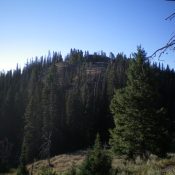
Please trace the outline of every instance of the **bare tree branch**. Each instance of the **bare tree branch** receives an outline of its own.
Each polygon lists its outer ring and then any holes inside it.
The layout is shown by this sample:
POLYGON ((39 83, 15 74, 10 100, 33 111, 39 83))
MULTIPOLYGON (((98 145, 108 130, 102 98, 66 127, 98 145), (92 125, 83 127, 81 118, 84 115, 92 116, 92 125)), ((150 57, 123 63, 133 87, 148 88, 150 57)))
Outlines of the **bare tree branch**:
POLYGON ((160 52, 159 57, 160 58, 162 54, 163 54, 167 51, 166 50, 170 48, 174 45, 175 45, 175 35, 173 35, 169 40, 166 45, 158 49, 150 56, 148 57, 150 58, 156 56, 157 53, 160 52))
POLYGON ((173 45, 175 45, 175 40, 173 40, 171 43, 169 43, 164 46, 156 50, 151 56, 149 56, 149 58, 155 57, 156 55, 159 52, 161 53, 159 54, 159 59, 163 53, 164 54, 166 52, 166 50, 173 46, 173 45), (161 51, 161 52, 160 52, 161 51))
POLYGON ((171 15, 164 19, 167 20, 171 20, 175 17, 175 13, 172 13, 171 15))
MULTIPOLYGON (((171 49, 171 47, 174 51, 175 49, 175 35, 173 32, 172 36, 167 43, 167 44, 160 48, 155 51, 152 55, 147 58, 150 58, 155 57, 157 53, 159 53, 159 57, 158 55, 159 59, 163 53, 164 54, 167 50, 167 49, 171 49)), ((164 19, 166 20, 170 20, 171 21, 174 17, 175 19, 175 13, 172 13, 171 15, 164 19)), ((167 1, 171 1, 175 2, 175 0, 165 0, 167 1)))

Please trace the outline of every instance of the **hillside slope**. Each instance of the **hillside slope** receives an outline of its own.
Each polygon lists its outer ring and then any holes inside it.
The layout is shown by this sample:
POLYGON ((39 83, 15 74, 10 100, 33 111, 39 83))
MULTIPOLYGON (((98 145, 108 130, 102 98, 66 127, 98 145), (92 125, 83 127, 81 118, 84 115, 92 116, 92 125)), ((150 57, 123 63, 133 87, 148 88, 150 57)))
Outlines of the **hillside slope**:
MULTIPOLYGON (((54 171, 59 172, 63 172, 69 169, 74 165, 77 166, 81 164, 85 158, 87 151, 79 151, 74 153, 68 154, 63 154, 56 156, 55 156, 50 159, 51 165, 54 171)), ((48 161, 46 160, 39 160, 41 161, 34 162, 34 163, 27 166, 28 169, 31 175, 31 172, 33 172, 33 175, 37 174, 41 169, 43 167, 47 167, 48 165, 48 161)))
MULTIPOLYGON (((147 160, 143 160, 139 157, 138 157, 134 160, 130 160, 126 159, 123 157, 114 156, 113 159, 112 164, 114 175, 116 171, 117 173, 118 174, 122 174, 124 173, 134 175, 143 174, 141 175, 155 174, 174 175, 175 173, 175 155, 171 156, 167 158, 158 158, 158 157, 154 155, 150 155, 150 156, 147 160)), ((68 154, 64 154, 56 156, 51 158, 51 163, 52 167, 51 167, 54 171, 58 173, 60 172, 64 172, 68 170, 73 166, 78 166, 82 163, 86 156, 88 151, 79 151, 74 153, 68 154)), ((31 171, 33 175, 37 175, 40 171, 42 167, 47 167, 47 160, 42 160, 38 161, 33 164, 28 165, 28 169, 31 175, 31 171), (32 167, 33 167, 33 171, 32 172, 32 167)))

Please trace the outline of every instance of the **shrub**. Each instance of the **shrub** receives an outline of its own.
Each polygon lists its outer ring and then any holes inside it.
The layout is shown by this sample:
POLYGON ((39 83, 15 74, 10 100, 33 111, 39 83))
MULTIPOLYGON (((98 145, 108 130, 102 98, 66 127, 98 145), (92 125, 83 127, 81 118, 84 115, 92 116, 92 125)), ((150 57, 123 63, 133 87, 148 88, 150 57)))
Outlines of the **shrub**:
POLYGON ((111 171, 111 161, 112 163, 111 157, 107 154, 106 150, 103 150, 101 145, 99 135, 97 135, 95 143, 93 150, 90 151, 87 156, 85 160, 80 169, 80 175, 109 175, 111 171))
POLYGON ((57 175, 57 173, 50 168, 48 167, 43 167, 38 174, 39 175, 57 175))
POLYGON ((25 165, 21 164, 18 168, 17 171, 17 175, 29 175, 29 173, 25 165))

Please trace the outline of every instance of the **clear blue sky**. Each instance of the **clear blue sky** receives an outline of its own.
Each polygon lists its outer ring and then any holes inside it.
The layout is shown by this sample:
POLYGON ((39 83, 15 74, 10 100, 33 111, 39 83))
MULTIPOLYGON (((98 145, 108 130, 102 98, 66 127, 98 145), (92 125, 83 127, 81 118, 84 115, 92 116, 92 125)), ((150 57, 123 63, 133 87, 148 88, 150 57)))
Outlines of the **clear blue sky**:
MULTIPOLYGON (((36 56, 47 55, 48 51, 60 51, 64 56, 72 48, 87 50, 91 52, 104 50, 107 54, 111 51, 115 54, 122 52, 129 56, 132 52, 136 51, 136 47, 141 44, 145 49, 148 54, 150 54, 167 42, 171 35, 175 30, 174 25, 175 21, 165 21, 166 17, 175 11, 175 2, 168 2, 164 0, 0 0, 0 70, 4 69, 5 70, 15 68, 17 63, 22 67, 26 62, 29 59, 36 56)), ((175 67, 175 52, 168 55, 164 55, 161 59, 168 60, 163 63, 169 63, 171 67, 175 67)))

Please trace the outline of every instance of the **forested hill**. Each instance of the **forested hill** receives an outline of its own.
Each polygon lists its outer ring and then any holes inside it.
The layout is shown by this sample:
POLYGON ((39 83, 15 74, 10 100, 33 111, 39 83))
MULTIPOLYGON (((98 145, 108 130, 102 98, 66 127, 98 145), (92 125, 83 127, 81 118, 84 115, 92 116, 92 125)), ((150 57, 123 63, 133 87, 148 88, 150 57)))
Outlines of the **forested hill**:
MULTIPOLYGON (((1 72, 0 77, 0 164, 2 169, 8 165, 13 164, 18 164, 20 159, 27 163, 31 162, 35 159, 39 159, 60 153, 66 152, 70 152, 75 150, 89 147, 94 143, 94 139, 97 133, 99 133, 103 142, 108 144, 109 135, 108 130, 113 127, 113 119, 109 109, 109 106, 115 90, 124 87, 126 83, 126 72, 131 58, 127 59, 125 55, 119 53, 115 56, 111 53, 108 58, 104 52, 99 54, 95 53, 91 55, 87 52, 84 53, 80 50, 73 49, 63 60, 61 54, 56 52, 45 57, 38 58, 27 63, 23 70, 16 68, 16 70, 5 73, 1 72)), ((161 101, 166 107, 168 116, 170 121, 169 126, 170 136, 173 144, 174 138, 175 128, 174 124, 175 120, 175 73, 167 67, 166 70, 163 66, 152 64, 152 73, 156 80, 157 91, 161 94, 161 101)))

